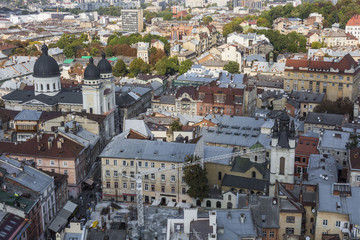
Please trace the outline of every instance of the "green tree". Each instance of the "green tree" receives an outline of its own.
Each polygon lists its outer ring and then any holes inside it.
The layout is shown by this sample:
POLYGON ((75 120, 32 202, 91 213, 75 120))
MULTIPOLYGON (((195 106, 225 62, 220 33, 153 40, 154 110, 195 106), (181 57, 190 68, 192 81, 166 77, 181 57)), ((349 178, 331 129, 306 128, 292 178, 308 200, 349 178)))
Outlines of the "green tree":
POLYGON ((94 47, 92 49, 91 47, 90 54, 91 56, 95 56, 99 53, 99 49, 94 47))
POLYGON ((202 20, 205 25, 209 25, 209 23, 213 21, 213 18, 210 16, 206 16, 202 18, 202 20))
POLYGON ((166 20, 172 20, 173 15, 172 14, 171 12, 168 12, 164 14, 163 19, 166 20))
POLYGON ((194 63, 190 60, 188 59, 182 62, 181 63, 179 69, 179 74, 181 75, 185 73, 190 69, 193 64, 194 63))
POLYGON ((202 200, 208 197, 209 190, 208 181, 206 174, 206 169, 202 168, 202 167, 199 162, 195 163, 199 160, 199 157, 191 155, 192 156, 189 156, 185 157, 185 162, 190 163, 191 163, 183 168, 184 179, 186 183, 189 187, 187 193, 190 197, 202 200))
POLYGON ((172 132, 176 131, 180 131, 182 129, 182 125, 180 124, 179 120, 175 120, 171 123, 170 128, 170 129, 172 132))
POLYGON ((346 144, 346 148, 349 149, 353 149, 358 147, 359 141, 359 136, 356 134, 351 134, 349 138, 349 140, 346 144))
POLYGON ((114 67, 113 72, 114 76, 118 77, 123 76, 125 76, 127 73, 127 69, 125 64, 123 60, 121 59, 119 59, 116 63, 114 67))
POLYGON ((228 64, 224 65, 224 70, 228 71, 230 73, 239 73, 239 63, 232 61, 231 60, 228 64))
POLYGON ((69 45, 65 47, 63 51, 64 55, 68 58, 73 58, 75 54, 74 50, 72 46, 69 45))
POLYGON ((157 74, 165 76, 167 75, 171 75, 178 71, 179 69, 178 60, 176 57, 168 58, 165 57, 163 58, 155 64, 155 69, 157 73, 157 74))
POLYGON ((347 98, 340 98, 335 101, 326 100, 321 103, 314 108, 314 112, 324 113, 339 114, 343 114, 341 115, 348 114, 350 119, 353 117, 353 107, 352 103, 350 99, 346 97, 347 98))
POLYGON ((105 53, 107 57, 112 57, 114 55, 111 47, 106 47, 104 50, 105 53))
POLYGON ((145 63, 142 59, 138 58, 132 61, 129 66, 129 72, 133 74, 135 77, 140 73, 148 73, 150 72, 150 68, 149 64, 145 63))

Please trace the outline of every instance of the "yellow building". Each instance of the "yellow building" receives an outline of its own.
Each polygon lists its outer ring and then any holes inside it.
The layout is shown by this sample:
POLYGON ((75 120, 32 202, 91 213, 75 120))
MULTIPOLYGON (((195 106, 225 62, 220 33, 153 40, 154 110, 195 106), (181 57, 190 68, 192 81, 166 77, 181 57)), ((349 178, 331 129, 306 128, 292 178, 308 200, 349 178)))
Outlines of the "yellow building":
POLYGON ((340 61, 335 60, 331 61, 327 61, 323 58, 301 59, 287 59, 285 68, 284 89, 287 92, 302 90, 308 90, 312 92, 316 92, 325 93, 328 100, 334 101, 340 98, 344 98, 348 97, 350 100, 354 100, 358 96, 359 90, 359 82, 360 68, 358 63, 352 58, 350 54, 346 54, 340 61))
MULTIPOLYGON (((101 166, 103 193, 103 199, 113 199, 117 201, 136 202, 135 178, 137 172, 143 173, 143 194, 145 203, 150 203, 156 200, 162 203, 175 202, 192 203, 192 198, 187 195, 188 188, 183 178, 183 173, 181 165, 184 163, 186 156, 194 155, 197 144, 190 144, 131 139, 127 139, 122 135, 117 135, 106 147, 100 155, 101 161, 101 166)), ((232 153, 231 149, 205 146, 204 152, 206 157, 232 153)))

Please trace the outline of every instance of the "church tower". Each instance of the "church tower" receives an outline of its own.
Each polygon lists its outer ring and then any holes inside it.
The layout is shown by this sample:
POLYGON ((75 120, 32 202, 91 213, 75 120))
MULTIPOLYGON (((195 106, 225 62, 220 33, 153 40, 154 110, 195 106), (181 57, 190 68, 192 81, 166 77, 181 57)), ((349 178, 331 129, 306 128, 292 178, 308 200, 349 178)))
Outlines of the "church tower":
POLYGON ((115 87, 114 78, 112 72, 112 67, 108 60, 105 58, 105 54, 103 51, 102 55, 102 59, 99 61, 97 66, 99 70, 100 74, 100 78, 106 89, 104 95, 105 110, 103 111, 108 112, 114 110, 116 106, 115 97, 115 87))
POLYGON ((89 63, 84 72, 84 83, 82 87, 83 107, 87 113, 96 114, 104 114, 106 111, 106 107, 104 103, 104 98, 105 86, 101 80, 99 68, 95 66, 93 62, 93 58, 89 58, 89 63))
POLYGON ((275 186, 276 182, 290 183, 294 183, 294 172, 295 150, 295 126, 292 120, 290 125, 290 118, 284 110, 278 119, 276 119, 275 123, 272 129, 271 148, 270 173, 270 187, 269 192, 270 196, 274 196, 275 186))
POLYGON ((35 96, 40 94, 44 94, 50 96, 54 96, 61 91, 61 87, 60 74, 59 67, 55 59, 48 55, 48 47, 44 44, 41 49, 42 50, 42 54, 35 63, 33 76, 34 78, 34 91, 35 96))

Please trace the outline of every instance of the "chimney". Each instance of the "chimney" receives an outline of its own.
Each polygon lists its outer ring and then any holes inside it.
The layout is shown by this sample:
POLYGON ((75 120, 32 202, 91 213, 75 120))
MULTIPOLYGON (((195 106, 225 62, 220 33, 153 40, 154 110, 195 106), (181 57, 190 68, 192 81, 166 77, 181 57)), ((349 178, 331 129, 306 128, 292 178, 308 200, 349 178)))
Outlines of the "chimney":
POLYGON ((72 124, 72 130, 75 135, 77 133, 76 122, 77 121, 74 121, 72 122, 73 126, 72 124))
POLYGON ((50 150, 52 146, 52 138, 49 138, 48 141, 48 149, 50 150))
POLYGON ((240 216, 240 221, 243 225, 245 222, 246 217, 244 213, 241 213, 240 216))

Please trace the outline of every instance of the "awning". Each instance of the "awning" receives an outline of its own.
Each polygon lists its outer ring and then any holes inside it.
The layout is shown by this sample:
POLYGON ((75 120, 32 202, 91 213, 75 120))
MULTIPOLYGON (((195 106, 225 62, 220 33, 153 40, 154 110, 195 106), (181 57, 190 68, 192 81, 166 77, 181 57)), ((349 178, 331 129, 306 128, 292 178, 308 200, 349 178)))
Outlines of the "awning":
POLYGON ((89 59, 93 56, 83 56, 80 58, 85 59, 89 59))
POLYGON ((69 64, 73 62, 75 60, 73 59, 66 59, 65 61, 64 59, 64 64, 69 64))
POLYGON ((74 203, 70 201, 68 201, 65 206, 61 209, 57 215, 51 223, 48 228, 54 232, 56 233, 61 231, 66 225, 68 222, 69 218, 73 213, 77 207, 77 204, 74 203))
POLYGON ((89 178, 84 181, 84 182, 89 185, 90 185, 90 186, 94 184, 94 181, 91 179, 89 178))

